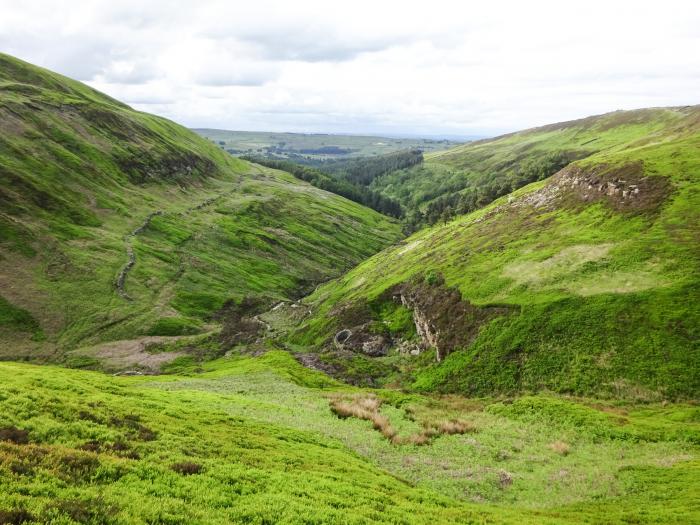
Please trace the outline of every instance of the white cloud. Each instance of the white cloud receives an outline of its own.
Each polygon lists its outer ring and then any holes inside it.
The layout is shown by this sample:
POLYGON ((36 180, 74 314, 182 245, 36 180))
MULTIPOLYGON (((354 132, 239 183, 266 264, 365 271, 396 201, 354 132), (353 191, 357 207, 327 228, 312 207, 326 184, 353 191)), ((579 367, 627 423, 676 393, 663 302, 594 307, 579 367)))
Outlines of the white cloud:
POLYGON ((190 126, 265 130, 439 134, 465 134, 501 132, 619 109, 649 106, 696 104, 700 83, 700 3, 688 0, 647 1, 527 2, 492 0, 486 3, 447 1, 279 1, 233 2, 218 0, 191 2, 36 1, 23 3, 0 0, 0 50, 84 81, 139 108, 158 113, 190 126))

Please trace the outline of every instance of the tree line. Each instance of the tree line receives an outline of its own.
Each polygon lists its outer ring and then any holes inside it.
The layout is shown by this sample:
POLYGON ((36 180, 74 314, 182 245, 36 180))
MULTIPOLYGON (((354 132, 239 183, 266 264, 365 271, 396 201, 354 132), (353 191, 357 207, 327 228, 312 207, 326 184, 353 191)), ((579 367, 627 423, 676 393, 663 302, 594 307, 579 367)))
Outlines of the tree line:
POLYGON ((459 215, 467 214, 485 206, 497 199, 533 182, 544 180, 569 164, 572 160, 570 156, 563 152, 554 152, 539 158, 525 160, 519 164, 515 170, 501 177, 494 177, 490 182, 486 182, 476 186, 459 188, 455 187, 452 192, 444 193, 429 202, 423 211, 417 209, 409 211, 404 220, 406 232, 414 231, 425 225, 431 225, 441 222, 446 222, 459 215))
POLYGON ((369 189, 365 186, 340 177, 331 175, 313 167, 301 165, 290 161, 245 155, 240 158, 271 168, 288 172, 297 178, 305 181, 316 187, 339 195, 373 209, 378 212, 395 218, 402 218, 403 210, 398 202, 369 189))
POLYGON ((369 186, 375 178, 397 170, 408 168, 423 163, 423 152, 417 148, 370 157, 363 157, 346 159, 308 160, 305 164, 311 165, 336 176, 362 186, 369 186))

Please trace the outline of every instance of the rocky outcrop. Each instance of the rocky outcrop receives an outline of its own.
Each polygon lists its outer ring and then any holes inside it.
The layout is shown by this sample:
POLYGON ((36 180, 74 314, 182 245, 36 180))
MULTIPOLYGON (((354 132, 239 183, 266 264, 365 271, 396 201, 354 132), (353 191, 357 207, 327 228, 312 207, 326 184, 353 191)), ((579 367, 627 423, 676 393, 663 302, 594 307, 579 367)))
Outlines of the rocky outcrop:
POLYGON ((387 355, 388 351, 391 346, 391 339, 382 334, 373 333, 371 329, 372 323, 369 322, 351 329, 344 329, 338 332, 334 338, 334 344, 337 349, 348 350, 362 353, 371 357, 378 357, 387 355))
POLYGON ((480 327, 494 318, 511 313, 514 309, 509 306, 476 306, 463 299, 458 289, 445 287, 441 279, 432 285, 425 282, 404 283, 395 287, 389 291, 393 300, 412 310, 414 323, 423 348, 435 348, 437 360, 440 361, 455 349, 468 347, 476 337, 480 327))
POLYGON ((333 336, 332 344, 336 352, 347 352, 360 353, 372 357, 384 356, 394 347, 399 354, 416 356, 426 349, 435 348, 438 362, 454 350, 468 347, 476 337, 481 326, 498 316, 506 315, 515 311, 517 307, 505 306, 476 306, 463 299, 459 290, 445 286, 441 275, 431 275, 429 279, 413 280, 390 288, 377 299, 380 303, 392 301, 412 311, 418 340, 404 340, 400 334, 391 334, 375 317, 368 303, 361 302, 342 305, 330 313, 342 328, 333 336))
POLYGON ((528 208, 552 210, 565 207, 577 208, 598 202, 604 203, 615 210, 621 212, 632 211, 636 213, 643 212, 654 212, 663 202, 673 189, 668 177, 646 175, 642 161, 618 165, 603 164, 587 165, 570 164, 552 176, 542 188, 516 197, 512 195, 508 197, 507 203, 494 207, 474 220, 473 223, 481 223, 502 215, 508 211, 528 208))
POLYGON ((666 177, 645 176, 643 162, 635 162, 617 166, 602 164, 591 166, 571 166, 556 175, 553 181, 563 199, 570 198, 586 203, 604 201, 613 208, 620 211, 629 210, 641 211, 652 210, 662 203, 671 190, 670 183, 666 177))

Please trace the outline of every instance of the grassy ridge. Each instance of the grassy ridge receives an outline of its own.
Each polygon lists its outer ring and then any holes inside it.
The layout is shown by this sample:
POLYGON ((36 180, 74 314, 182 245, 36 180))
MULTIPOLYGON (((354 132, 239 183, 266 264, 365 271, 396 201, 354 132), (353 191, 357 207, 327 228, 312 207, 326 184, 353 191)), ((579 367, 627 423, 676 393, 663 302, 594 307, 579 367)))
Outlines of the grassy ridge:
POLYGON ((1 357, 51 356, 54 351, 107 339, 133 338, 145 334, 175 335, 204 329, 211 315, 227 301, 238 302, 249 295, 263 302, 298 295, 396 240, 399 233, 396 223, 366 208, 310 186, 285 173, 256 166, 234 158, 191 131, 159 117, 138 112, 79 83, 5 55, 0 56, 0 336, 4 342, 1 357), (114 285, 123 279, 121 296, 114 285))
MULTIPOLYGON (((548 389, 561 392, 653 399, 659 397, 697 397, 700 387, 697 374, 699 313, 698 308, 698 209, 697 175, 700 171, 698 108, 693 109, 664 132, 601 152, 576 163, 554 178, 528 186, 484 209, 443 225, 419 232, 400 245, 375 255, 342 278, 322 287, 309 300, 318 313, 297 332, 296 343, 320 345, 342 327, 337 314, 343 305, 376 301, 390 286, 433 272, 444 275, 445 285, 459 290, 463 298, 478 306, 505 304, 516 308, 519 313, 496 319, 482 328, 473 344, 449 356, 442 364, 422 366, 414 376, 414 388, 480 394, 548 389), (641 187, 640 193, 626 199, 619 193, 598 190, 603 181, 641 187), (577 178, 598 184, 594 189, 572 183, 577 178)), ((653 130, 666 125, 664 118, 659 125, 647 121, 642 125, 653 130)))
POLYGON ((696 124, 697 108, 661 108, 617 112, 535 128, 490 139, 476 141, 442 151, 426 154, 424 163, 416 167, 397 171, 374 180, 372 189, 399 201, 408 210, 413 210, 413 222, 433 224, 444 217, 467 213, 529 183, 548 177, 570 162, 602 152, 609 154, 665 138, 696 124))

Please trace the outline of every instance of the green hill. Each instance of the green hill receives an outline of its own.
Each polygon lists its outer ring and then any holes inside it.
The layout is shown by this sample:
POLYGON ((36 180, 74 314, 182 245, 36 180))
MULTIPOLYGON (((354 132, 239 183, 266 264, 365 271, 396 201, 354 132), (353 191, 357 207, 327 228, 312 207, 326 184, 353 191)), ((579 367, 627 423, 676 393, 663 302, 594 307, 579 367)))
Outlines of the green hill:
MULTIPOLYGON (((0 363, 0 524, 107 524, 342 523, 685 524, 698 522, 700 418, 698 398, 698 183, 700 142, 698 108, 652 112, 647 126, 660 131, 603 149, 474 213, 422 231, 398 244, 399 223, 280 171, 243 161, 170 121, 135 111, 83 85, 0 54, 0 359, 50 361, 137 376, 117 377, 99 372, 23 363, 0 363)), ((533 150, 556 151, 557 130, 533 150)))
POLYGON ((476 141, 443 151, 426 154, 424 163, 408 169, 397 171, 374 180, 370 188, 397 200, 408 210, 414 224, 428 224, 473 211, 527 184, 547 178, 571 162, 604 152, 609 154, 673 135, 684 126, 692 126, 698 108, 681 108, 660 108, 622 111, 539 127, 490 139, 476 141))
POLYGON ((530 155, 563 150, 575 135, 581 143, 596 144, 599 151, 575 162, 548 179, 528 185, 478 211, 421 232, 369 259, 342 277, 320 288, 307 301, 316 311, 295 334, 294 343, 325 349, 319 356, 331 369, 358 382, 396 383, 421 390, 485 395, 547 390, 564 393, 643 399, 696 398, 700 392, 698 329, 700 325, 699 237, 700 233, 700 106, 686 108, 619 113, 521 133, 490 142, 463 146, 434 158, 446 162, 465 165, 480 152, 515 163, 515 151, 525 163, 530 155), (434 351, 415 356, 400 352, 419 340, 434 351), (347 342, 330 340, 344 328, 354 333, 347 342), (366 353, 383 354, 391 346, 387 356, 371 357, 366 353), (435 364, 435 346, 441 361, 435 364))
POLYGON ((133 339, 143 336, 170 336, 205 332, 221 321, 242 302, 260 309, 274 301, 298 296, 397 239, 399 227, 384 216, 335 195, 319 190, 285 173, 235 159, 198 135, 168 120, 134 110, 82 84, 5 55, 0 55, 0 349, 0 358, 55 356, 67 349, 108 340, 133 339))
POLYGON ((350 389, 296 363, 286 352, 272 351, 259 358, 236 357, 205 363, 203 372, 190 376, 110 377, 100 373, 14 363, 0 364, 0 523, 203 524, 248 523, 397 524, 472 523, 476 524, 697 523, 698 497, 697 447, 700 437, 697 407, 652 405, 639 408, 599 403, 595 405, 546 397, 528 397, 511 404, 453 398, 436 403, 434 398, 390 392, 350 389), (366 420, 336 417, 329 408, 329 398, 381 401, 380 413, 407 442, 390 442, 366 420), (457 417, 468 432, 440 435, 422 446, 409 441, 423 426, 449 423, 457 417))

